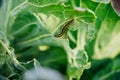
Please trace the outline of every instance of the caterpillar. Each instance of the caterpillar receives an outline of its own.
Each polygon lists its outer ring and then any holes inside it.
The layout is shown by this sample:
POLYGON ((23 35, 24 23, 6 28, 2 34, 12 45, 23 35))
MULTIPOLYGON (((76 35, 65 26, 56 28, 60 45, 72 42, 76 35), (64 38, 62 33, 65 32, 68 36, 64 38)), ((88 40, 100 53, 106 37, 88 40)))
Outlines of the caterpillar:
POLYGON ((55 37, 59 37, 63 36, 70 24, 71 25, 74 21, 74 19, 72 19, 66 23, 63 27, 61 31, 58 35, 55 35, 55 37))

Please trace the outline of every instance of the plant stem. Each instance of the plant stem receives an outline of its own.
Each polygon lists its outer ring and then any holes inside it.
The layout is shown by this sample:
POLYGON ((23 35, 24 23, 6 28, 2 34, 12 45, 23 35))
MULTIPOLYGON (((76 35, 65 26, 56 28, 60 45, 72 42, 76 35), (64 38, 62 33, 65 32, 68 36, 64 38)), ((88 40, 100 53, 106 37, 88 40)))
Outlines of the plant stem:
POLYGON ((85 41, 86 36, 85 38, 86 34, 86 29, 85 28, 87 27, 82 28, 78 29, 77 42, 77 49, 82 50, 83 50, 86 42, 85 41))

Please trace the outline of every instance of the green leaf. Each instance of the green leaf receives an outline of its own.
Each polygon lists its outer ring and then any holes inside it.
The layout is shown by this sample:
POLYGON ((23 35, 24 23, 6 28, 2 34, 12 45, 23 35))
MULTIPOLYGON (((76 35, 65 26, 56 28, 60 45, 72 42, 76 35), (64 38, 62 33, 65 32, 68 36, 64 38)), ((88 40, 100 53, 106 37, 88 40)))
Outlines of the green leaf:
MULTIPOLYGON (((9 37, 13 40, 11 41, 16 41, 16 44, 17 42, 19 46, 25 46, 36 45, 37 42, 37 45, 45 44, 49 44, 48 43, 51 45, 53 44, 55 45, 56 40, 53 36, 56 34, 57 34, 61 31, 62 25, 63 25, 69 20, 72 18, 75 18, 75 21, 78 21, 79 24, 79 21, 84 21, 82 22, 90 23, 94 22, 96 17, 95 17, 94 13, 90 10, 85 10, 84 12, 76 11, 72 9, 72 6, 66 7, 63 5, 49 5, 51 6, 47 6, 40 8, 39 6, 39 8, 34 6, 30 6, 31 8, 30 13, 32 14, 26 13, 22 13, 18 14, 18 17, 16 17, 15 24, 14 23, 13 27, 10 32, 12 34, 9 37), (17 40, 14 40, 14 37, 17 37, 17 40), (30 30, 33 33, 29 33, 30 30), (35 18, 38 20, 37 22, 35 19, 35 18), (48 38, 49 40, 51 42, 48 42, 48 38), (24 17, 28 17, 27 19, 24 17), (14 31, 16 30, 16 32, 12 32, 14 31), (15 26, 20 25, 17 27, 15 26), (29 28, 32 27, 33 29, 29 28), (20 24, 23 23, 22 25, 20 24), (20 20, 21 18, 21 22, 20 20), (43 42, 44 40, 44 44, 43 42), (54 44, 53 42, 54 40, 54 44), (21 39, 18 39, 19 38, 21 39)), ((74 24, 76 24, 75 22, 74 24)))
MULTIPOLYGON (((17 44, 14 46, 22 47, 22 48, 30 46, 48 45, 55 46, 59 46, 63 48, 65 50, 68 57, 68 63, 70 58, 71 61, 71 57, 70 57, 72 54, 76 56, 76 57, 79 56, 78 58, 74 58, 75 60, 76 65, 78 65, 77 69, 75 66, 72 67, 74 71, 69 75, 70 77, 79 79, 81 76, 84 70, 84 69, 88 69, 88 67, 90 64, 88 62, 88 58, 86 52, 83 51, 79 52, 79 50, 84 49, 84 48, 86 44, 86 39, 91 40, 94 38, 95 32, 94 34, 95 28, 94 22, 96 18, 96 17, 93 11, 89 9, 87 9, 83 11, 80 10, 76 11, 71 4, 72 3, 66 4, 55 4, 59 2, 52 3, 48 2, 44 3, 38 3, 35 1, 32 2, 29 1, 24 4, 28 4, 27 8, 24 10, 28 9, 27 11, 23 11, 23 13, 19 11, 17 11, 16 17, 14 20, 13 24, 10 29, 9 32, 10 33, 9 38, 13 44, 13 46, 15 42, 17 44), (78 52, 77 53, 70 48, 69 45, 69 40, 67 39, 60 38, 56 38, 54 35, 59 33, 63 27, 69 20, 73 19, 74 17, 75 21, 70 25, 71 27, 69 28, 74 28, 74 30, 77 30, 77 37, 76 41, 77 46, 76 47, 78 52), (81 55, 86 55, 81 59, 81 55), (83 62, 80 61, 83 59, 83 62), (29 10, 28 8, 29 6, 29 10), (78 54, 82 54, 80 55, 78 54), (74 73, 75 70, 75 74, 74 73), (73 73, 74 75, 72 75, 73 73)), ((72 64, 74 63, 70 63, 70 66, 74 65, 72 64)), ((13 13, 16 12, 16 10, 13 10, 13 13)), ((22 10, 22 5, 21 8, 22 10)), ((69 68, 68 71, 69 73, 69 68)))
POLYGON ((110 63, 106 65, 105 63, 105 66, 102 68, 104 69, 102 69, 96 73, 94 77, 93 76, 93 80, 115 80, 120 78, 119 76, 120 70, 120 63, 119 56, 114 59, 112 59, 110 63), (112 65, 114 66, 111 66, 112 65))
POLYGON ((78 9, 81 8, 82 8, 84 12, 85 9, 89 9, 93 11, 97 8, 95 7, 99 4, 96 2, 91 1, 93 0, 72 0, 75 2, 76 6, 78 9))
MULTIPOLYGON (((90 63, 88 61, 88 53, 86 49, 85 50, 85 46, 87 46, 89 41, 93 40, 95 37, 95 19, 97 23, 96 17, 98 20, 101 16, 100 22, 98 22, 100 27, 102 23, 107 12, 104 13, 101 8, 102 13, 97 12, 98 9, 98 12, 100 7, 99 3, 93 2, 89 0, 18 0, 20 1, 14 0, 9 0, 8 4, 7 1, 8 0, 4 0, 4 9, 3 6, 0 12, 0 16, 2 16, 1 20, 0 29, 2 33, 3 31, 4 36, 0 35, 1 39, 5 39, 10 41, 10 43, 7 47, 3 40, 1 40, 2 47, 0 53, 1 52, 7 53, 10 55, 7 55, 8 59, 7 58, 8 63, 11 68, 11 72, 13 71, 12 75, 14 73, 17 71, 14 71, 14 67, 20 70, 24 71, 24 68, 16 58, 16 56, 21 60, 19 61, 26 61, 30 60, 35 57, 38 58, 38 59, 43 66, 51 67, 61 71, 61 66, 65 66, 63 67, 66 68, 66 56, 68 59, 68 67, 67 71, 70 79, 79 79, 83 73, 84 70, 89 68, 90 67, 90 63), (38 50, 38 46, 42 46, 44 45, 51 46, 53 47, 49 49, 51 50, 46 50, 44 51, 38 50), (67 27, 66 31, 62 37, 55 37, 55 35, 61 33, 61 31, 65 28, 63 27, 67 27), (72 19, 74 19, 73 23, 68 26, 64 26, 72 19), (72 48, 70 47, 72 41, 75 46, 72 48), (75 34, 71 33, 75 31, 76 32, 75 34), (14 49, 10 47, 10 46, 14 47, 14 49), (2 49, 3 48, 5 48, 5 51, 2 49), (63 48, 61 49, 56 49, 58 48, 63 48), (64 50, 66 54, 62 54, 64 53, 64 50), (96 16, 97 13, 97 18, 96 16)), ((34 59, 34 64, 36 71, 39 70, 39 69, 35 67, 41 67, 38 61, 34 59)), ((33 75, 32 70, 31 72, 33 77, 37 75, 33 75)), ((106 1, 104 1, 104 3, 109 3, 106 1)), ((65 68, 64 70, 64 74, 66 72, 65 68)), ((32 77, 30 76, 28 75, 28 77, 32 77)), ((4 63, 3 61, 2 64, 4 63)))
POLYGON ((120 46, 119 40, 120 40, 119 36, 120 38, 120 30, 119 32, 120 28, 119 27, 120 23, 120 19, 111 8, 111 6, 107 11, 106 15, 103 22, 102 22, 100 26, 101 26, 100 30, 97 37, 95 44, 95 51, 94 58, 99 59, 105 58, 110 57, 108 58, 113 58, 117 55, 119 54, 120 50, 119 51, 120 47, 119 44, 120 46))

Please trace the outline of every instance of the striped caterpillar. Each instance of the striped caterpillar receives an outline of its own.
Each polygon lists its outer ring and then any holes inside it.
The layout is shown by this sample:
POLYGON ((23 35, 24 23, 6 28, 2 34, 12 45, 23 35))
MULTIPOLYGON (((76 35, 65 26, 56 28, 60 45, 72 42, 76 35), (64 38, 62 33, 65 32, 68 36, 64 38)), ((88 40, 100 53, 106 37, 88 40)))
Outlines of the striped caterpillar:
POLYGON ((73 23, 74 19, 72 19, 66 23, 63 27, 61 31, 58 35, 55 35, 55 37, 59 37, 63 36, 69 26, 73 23))

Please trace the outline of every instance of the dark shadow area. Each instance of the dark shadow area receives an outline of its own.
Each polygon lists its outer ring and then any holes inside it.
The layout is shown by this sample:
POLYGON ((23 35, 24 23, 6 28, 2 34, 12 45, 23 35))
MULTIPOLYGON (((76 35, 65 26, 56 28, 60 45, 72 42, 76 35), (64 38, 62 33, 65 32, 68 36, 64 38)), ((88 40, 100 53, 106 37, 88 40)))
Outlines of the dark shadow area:
POLYGON ((0 8, 2 5, 2 0, 0 0, 0 8))

